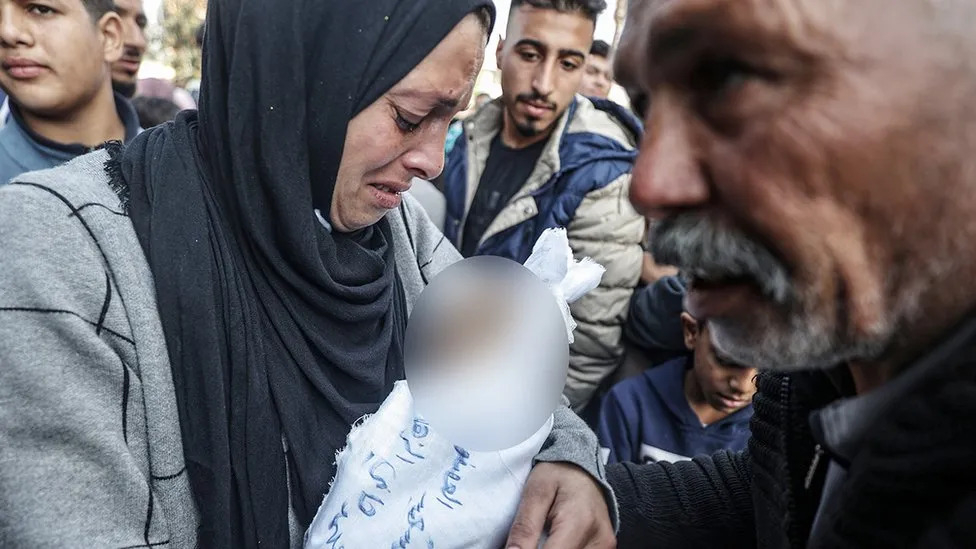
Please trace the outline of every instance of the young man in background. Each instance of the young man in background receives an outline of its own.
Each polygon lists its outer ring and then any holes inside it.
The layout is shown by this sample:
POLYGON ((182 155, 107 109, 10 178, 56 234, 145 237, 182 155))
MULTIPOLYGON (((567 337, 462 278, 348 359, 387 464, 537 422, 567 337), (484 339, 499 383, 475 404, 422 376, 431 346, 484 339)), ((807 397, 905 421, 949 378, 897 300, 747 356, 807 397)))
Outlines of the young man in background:
POLYGON ((577 412, 584 408, 602 381, 618 367, 623 353, 621 333, 628 303, 641 271, 644 222, 628 203, 631 167, 641 132, 639 121, 622 108, 604 101, 598 104, 577 94, 598 15, 606 6, 604 0, 513 0, 505 38, 498 44, 497 57, 502 76, 502 97, 484 107, 464 123, 464 132, 448 155, 443 178, 447 207, 445 234, 465 256, 496 255, 522 262, 528 257, 536 240, 547 227, 566 227, 571 246, 578 258, 589 256, 608 269, 599 288, 573 305, 572 311, 579 324, 570 356, 570 367, 565 392, 577 412))
POLYGON ((123 40, 124 46, 122 56, 112 64, 112 80, 114 90, 128 98, 134 97, 137 91, 138 75, 147 46, 147 41, 145 30, 148 23, 142 0, 114 0, 116 12, 122 20, 123 26, 123 40))
POLYGON ((606 99, 609 95, 613 80, 611 53, 611 46, 603 40, 594 40, 587 59, 579 91, 584 96, 606 99))
POLYGON ((0 85, 9 96, 11 120, 0 132, 0 184, 5 184, 20 173, 54 167, 110 140, 129 140, 139 133, 138 117, 126 98, 112 92, 111 65, 123 55, 123 26, 111 0, 63 0, 50 6, 22 0, 0 0, 0 85))

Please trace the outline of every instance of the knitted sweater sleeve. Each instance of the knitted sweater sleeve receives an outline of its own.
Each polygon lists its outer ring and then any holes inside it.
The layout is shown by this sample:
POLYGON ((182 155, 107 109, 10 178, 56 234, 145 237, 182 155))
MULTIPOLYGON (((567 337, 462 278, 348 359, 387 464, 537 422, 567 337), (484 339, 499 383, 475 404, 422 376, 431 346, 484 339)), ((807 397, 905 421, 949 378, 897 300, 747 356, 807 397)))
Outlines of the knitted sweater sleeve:
POLYGON ((630 463, 613 464, 607 467, 607 476, 618 500, 620 527, 618 538, 618 548, 666 547, 672 549, 710 547, 743 548, 754 547, 756 542, 750 489, 751 475, 748 450, 737 453, 723 451, 710 456, 698 457, 691 461, 672 463, 660 462, 641 465, 630 463))
MULTIPOLYGON (((163 484, 186 481, 179 472, 163 482, 161 475, 173 472, 165 463, 150 462, 149 436, 179 443, 178 423, 162 428, 147 414, 153 389, 146 389, 148 362, 136 347, 137 336, 147 325, 133 323, 129 311, 137 309, 157 314, 150 296, 133 296, 121 271, 111 269, 107 258, 115 258, 128 240, 123 227, 129 220, 111 210, 119 201, 104 183, 102 197, 82 186, 83 176, 69 180, 79 186, 48 186, 56 176, 40 173, 0 188, 0 381, 0 547, 108 547, 189 546, 196 529, 191 519, 166 513, 169 493, 163 484), (178 530, 187 535, 179 539, 172 534, 178 530), (101 200, 107 194, 116 204, 101 200)), ((141 260, 137 242, 128 260, 134 264, 141 260)), ((151 351, 160 349, 139 338, 151 351)))

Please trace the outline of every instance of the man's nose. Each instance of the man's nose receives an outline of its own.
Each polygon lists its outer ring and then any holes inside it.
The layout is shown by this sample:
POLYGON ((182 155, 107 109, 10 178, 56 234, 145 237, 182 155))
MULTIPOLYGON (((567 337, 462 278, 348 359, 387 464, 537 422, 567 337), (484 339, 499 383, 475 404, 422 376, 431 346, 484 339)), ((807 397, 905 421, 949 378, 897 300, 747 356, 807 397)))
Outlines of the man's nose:
POLYGON ((733 374, 729 379, 729 385, 732 391, 738 392, 741 390, 742 384, 738 376, 733 374))
POLYGON ((12 47, 18 45, 30 45, 30 34, 24 30, 23 22, 18 12, 20 8, 15 4, 7 2, 0 7, 0 42, 3 46, 12 47))
POLYGON ((700 206, 708 201, 710 192, 708 184, 701 168, 696 149, 693 143, 687 117, 678 101, 668 93, 657 95, 646 116, 646 129, 633 170, 630 197, 635 208, 646 216, 653 217, 661 216, 669 210, 700 206))
POLYGON ((730 388, 734 391, 741 393, 747 393, 751 390, 754 383, 755 371, 754 369, 743 369, 732 374, 729 380, 730 388))
POLYGON ((554 74, 555 68, 554 63, 545 62, 540 64, 533 78, 532 86, 535 92, 542 97, 546 97, 552 93, 554 86, 554 74))
POLYGON ((148 42, 145 34, 145 30, 135 23, 130 23, 131 27, 129 32, 127 33, 126 46, 136 48, 142 53, 147 49, 148 42))

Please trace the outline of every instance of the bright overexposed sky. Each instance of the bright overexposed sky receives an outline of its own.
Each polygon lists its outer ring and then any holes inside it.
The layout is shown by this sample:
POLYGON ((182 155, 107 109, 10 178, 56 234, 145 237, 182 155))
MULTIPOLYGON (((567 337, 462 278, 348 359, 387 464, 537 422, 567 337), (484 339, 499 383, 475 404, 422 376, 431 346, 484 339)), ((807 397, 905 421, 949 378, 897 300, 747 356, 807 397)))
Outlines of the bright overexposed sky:
POLYGON ((143 0, 144 4, 143 5, 150 25, 155 25, 158 21, 158 17, 162 0, 143 0))

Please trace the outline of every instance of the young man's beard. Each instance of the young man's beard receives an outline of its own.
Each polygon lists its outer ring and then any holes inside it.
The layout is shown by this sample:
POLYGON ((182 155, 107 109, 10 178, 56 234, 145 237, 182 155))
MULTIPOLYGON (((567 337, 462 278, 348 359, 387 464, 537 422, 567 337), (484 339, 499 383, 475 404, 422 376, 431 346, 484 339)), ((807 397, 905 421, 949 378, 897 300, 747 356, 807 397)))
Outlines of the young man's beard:
POLYGON ((135 95, 137 88, 137 84, 134 82, 120 82, 113 79, 112 84, 114 91, 122 95, 127 98, 131 98, 135 95))
POLYGON ((515 127, 519 134, 524 137, 529 138, 534 137, 538 135, 543 132, 534 124, 537 121, 531 120, 529 121, 515 124, 515 127))

